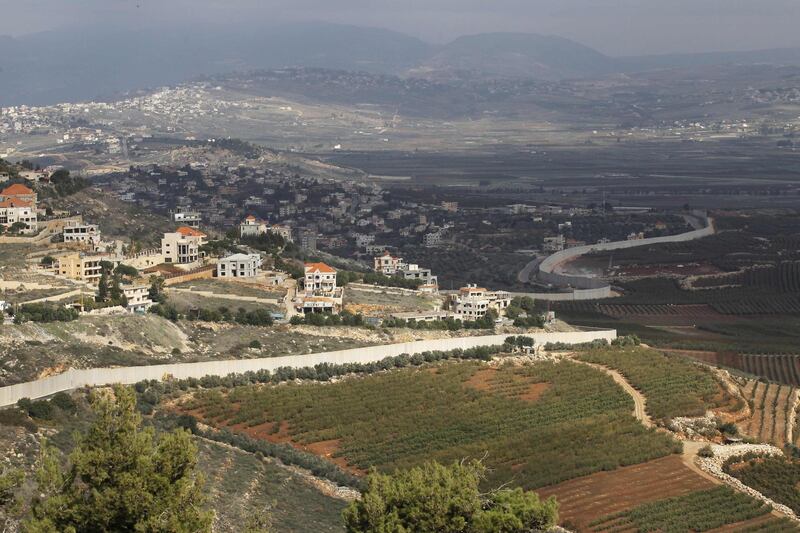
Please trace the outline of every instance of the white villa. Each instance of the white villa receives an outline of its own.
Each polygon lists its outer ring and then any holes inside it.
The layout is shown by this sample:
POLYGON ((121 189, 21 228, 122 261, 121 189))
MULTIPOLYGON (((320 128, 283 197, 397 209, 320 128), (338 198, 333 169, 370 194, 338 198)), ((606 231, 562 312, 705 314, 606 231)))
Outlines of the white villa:
POLYGON ((165 233, 162 239, 162 252, 165 263, 183 264, 183 265, 195 263, 199 261, 201 257, 199 247, 206 243, 206 234, 193 228, 186 226, 182 226, 172 233, 165 233))
POLYGON ((298 312, 307 313, 315 312, 320 313, 334 313, 341 309, 343 298, 343 289, 337 286, 337 271, 333 268, 324 263, 305 263, 305 275, 303 282, 303 293, 295 301, 295 307, 298 312))

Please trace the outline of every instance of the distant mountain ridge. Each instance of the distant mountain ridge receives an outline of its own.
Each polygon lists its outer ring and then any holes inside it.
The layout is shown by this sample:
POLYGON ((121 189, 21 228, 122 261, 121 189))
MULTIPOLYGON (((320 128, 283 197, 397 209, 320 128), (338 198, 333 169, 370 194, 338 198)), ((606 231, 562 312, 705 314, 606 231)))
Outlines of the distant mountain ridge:
POLYGON ((433 45, 404 34, 381 29, 318 23, 229 29, 212 28, 74 29, 42 33, 18 38, 0 37, 0 106, 24 104, 43 105, 57 102, 115 98, 125 91, 174 84, 199 76, 254 69, 272 69, 286 67, 313 67, 436 79, 461 78, 517 78, 555 81, 567 78, 595 77, 621 72, 691 67, 723 63, 766 63, 800 65, 800 48, 764 51, 612 58, 591 48, 561 37, 516 33, 492 33, 464 36, 444 45, 433 45))
POLYGON ((591 48, 561 37, 519 33, 487 33, 460 37, 445 46, 411 72, 418 73, 445 73, 449 71, 463 71, 476 72, 486 76, 533 78, 547 80, 556 80, 565 78, 604 74, 614 70, 614 60, 591 48))

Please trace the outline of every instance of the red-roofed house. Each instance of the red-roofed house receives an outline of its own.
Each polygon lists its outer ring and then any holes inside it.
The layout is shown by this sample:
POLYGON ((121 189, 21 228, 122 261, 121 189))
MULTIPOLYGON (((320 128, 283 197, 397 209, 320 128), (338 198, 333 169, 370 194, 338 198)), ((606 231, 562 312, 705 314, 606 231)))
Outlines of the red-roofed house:
POLYGON ((32 189, 20 184, 14 184, 0 191, 0 224, 8 229, 16 223, 25 225, 19 232, 28 234, 37 232, 38 228, 38 220, 36 206, 37 195, 32 189))
POLYGON ((182 226, 177 228, 176 232, 179 233, 185 237, 196 237, 204 239, 208 236, 200 230, 187 226, 182 226))
POLYGON ((37 203, 37 196, 36 192, 24 185, 20 184, 13 184, 0 191, 0 201, 11 200, 19 200, 29 202, 34 205, 37 203))

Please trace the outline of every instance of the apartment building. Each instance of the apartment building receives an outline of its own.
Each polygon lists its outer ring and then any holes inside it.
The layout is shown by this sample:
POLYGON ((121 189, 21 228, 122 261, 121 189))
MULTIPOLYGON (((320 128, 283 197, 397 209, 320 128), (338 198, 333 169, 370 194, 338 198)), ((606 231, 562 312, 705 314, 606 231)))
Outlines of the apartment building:
POLYGON ((149 296, 149 285, 145 284, 135 284, 133 285, 120 285, 127 302, 127 309, 132 312, 139 313, 145 313, 154 303, 149 296))
POLYGON ((91 254, 80 252, 59 256, 55 265, 55 269, 58 274, 74 280, 97 283, 101 276, 102 272, 102 262, 110 262, 114 267, 120 263, 120 258, 106 253, 97 253, 91 254))

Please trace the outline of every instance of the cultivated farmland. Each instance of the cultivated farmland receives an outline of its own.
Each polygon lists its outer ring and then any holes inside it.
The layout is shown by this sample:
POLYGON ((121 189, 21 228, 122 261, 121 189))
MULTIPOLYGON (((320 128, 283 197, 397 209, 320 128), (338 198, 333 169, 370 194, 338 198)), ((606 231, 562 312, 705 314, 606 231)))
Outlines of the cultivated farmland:
POLYGON ((476 363, 450 363, 422 369, 405 369, 327 384, 313 383, 238 387, 225 392, 217 390, 199 392, 182 406, 207 422, 265 438, 288 439, 295 445, 359 469, 375 466, 382 470, 408 467, 430 459, 446 462, 465 457, 484 457, 491 469, 490 486, 509 480, 528 489, 549 485, 602 470, 611 470, 679 452, 682 447, 668 435, 645 428, 631 416, 633 401, 606 373, 568 361, 517 366, 507 365, 496 368, 476 363))
POLYGON ((589 523, 614 513, 622 512, 648 502, 714 487, 712 482, 692 470, 675 454, 641 464, 624 467, 613 471, 601 472, 565 482, 538 490, 541 497, 555 496, 559 504, 559 516, 562 523, 575 530, 586 531, 589 523))
POLYGON ((760 441, 782 447, 786 444, 788 435, 788 423, 794 415, 793 409, 794 389, 790 386, 751 380, 742 387, 743 395, 751 406, 753 413, 750 418, 737 424, 742 433, 760 441))
POLYGON ((774 501, 788 506, 796 513, 800 512, 800 493, 797 488, 800 483, 800 461, 780 456, 745 456, 731 458, 724 464, 724 471, 740 480, 746 485, 755 489, 774 501))
POLYGON ((629 510, 609 515, 589 524, 593 531, 659 531, 665 533, 680 533, 688 531, 706 531, 726 525, 745 521, 768 514, 771 509, 761 502, 724 486, 709 489, 644 504, 629 510))
POLYGON ((634 348, 603 348, 590 350, 579 355, 581 360, 601 365, 618 370, 636 388, 647 398, 647 412, 656 420, 679 416, 695 416, 704 414, 707 408, 714 406, 721 392, 720 386, 708 370, 677 356, 666 355, 660 352, 640 347, 634 348))

